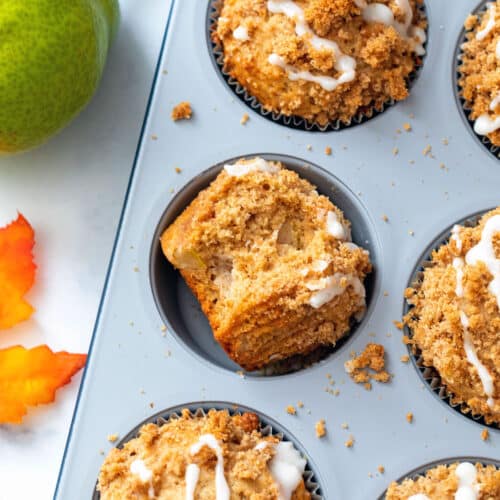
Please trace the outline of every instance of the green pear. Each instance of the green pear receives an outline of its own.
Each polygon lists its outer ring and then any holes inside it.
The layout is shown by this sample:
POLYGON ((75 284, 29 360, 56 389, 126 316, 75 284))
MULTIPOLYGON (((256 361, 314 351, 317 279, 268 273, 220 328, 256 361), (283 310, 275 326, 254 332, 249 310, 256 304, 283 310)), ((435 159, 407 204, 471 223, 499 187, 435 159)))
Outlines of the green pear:
POLYGON ((68 124, 88 103, 98 86, 103 72, 110 44, 117 29, 119 18, 118 0, 0 0, 0 153, 13 153, 28 150, 41 144, 68 124))

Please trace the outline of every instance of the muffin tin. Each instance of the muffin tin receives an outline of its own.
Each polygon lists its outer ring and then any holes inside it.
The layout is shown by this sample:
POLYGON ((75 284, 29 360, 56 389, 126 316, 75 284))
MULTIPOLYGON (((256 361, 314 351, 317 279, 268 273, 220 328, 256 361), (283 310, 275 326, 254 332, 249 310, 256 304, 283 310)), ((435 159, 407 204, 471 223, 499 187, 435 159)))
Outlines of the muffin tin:
POLYGON ((429 39, 425 63, 409 98, 359 126, 324 133, 290 129, 250 111, 246 103, 234 97, 215 66, 207 49, 207 4, 200 7, 200 0, 173 0, 149 105, 116 242, 55 495, 55 499, 88 499, 93 495, 99 468, 110 446, 106 439, 109 434, 124 436, 156 411, 177 406, 210 408, 215 400, 252 408, 263 416, 263 422, 272 421, 305 452, 325 499, 369 500, 379 498, 391 481, 425 463, 466 455, 498 461, 500 432, 491 428, 489 441, 481 441, 483 426, 437 400, 412 364, 399 361, 408 351, 392 321, 401 319, 404 304, 403 293, 424 250, 446 228, 465 217, 499 204, 500 164, 469 132, 456 99, 455 70, 456 43, 466 16, 474 6, 468 0, 456 0, 452 9, 444 2, 428 1, 429 39), (193 334, 208 331, 206 322, 184 284, 159 257, 158 233, 228 159, 264 154, 275 155, 313 181, 342 208, 353 223, 355 241, 370 248, 376 269, 371 285, 369 313, 345 341, 320 362, 277 376, 277 372, 244 374, 210 341, 201 345, 193 334), (380 343, 386 347, 389 372, 395 374, 391 384, 374 384, 371 392, 352 382, 342 367, 352 350, 361 351, 369 341, 380 343), (169 115, 172 107, 182 100, 190 100, 195 114, 190 121, 172 122, 169 115), (314 424, 325 418, 328 435, 320 440, 315 435, 314 424), (284 411, 288 404, 297 408, 295 417, 284 411), (250 121, 240 126, 242 114, 250 113, 250 121), (349 449, 344 444, 352 434, 355 444, 349 449), (413 424, 406 421, 408 411, 414 414, 413 424), (324 153, 326 146, 333 148, 332 156, 324 153), (404 131, 404 123, 411 123, 411 132, 404 131), (378 464, 385 467, 384 475, 377 472, 378 464))

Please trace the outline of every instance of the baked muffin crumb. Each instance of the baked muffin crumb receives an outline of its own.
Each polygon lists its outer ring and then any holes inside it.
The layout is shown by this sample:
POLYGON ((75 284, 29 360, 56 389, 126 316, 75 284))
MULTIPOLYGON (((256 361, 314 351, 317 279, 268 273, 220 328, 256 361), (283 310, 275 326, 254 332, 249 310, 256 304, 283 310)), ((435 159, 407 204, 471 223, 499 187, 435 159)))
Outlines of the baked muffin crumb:
POLYGON ((379 382, 386 383, 390 381, 391 377, 389 373, 385 371, 385 350, 383 346, 378 344, 370 343, 365 347, 365 350, 357 356, 354 354, 351 360, 346 361, 344 365, 347 372, 355 383, 364 384, 365 389, 371 390, 371 385, 370 380, 374 380, 379 382))
POLYGON ((173 121, 186 120, 191 119, 192 115, 192 109, 189 101, 183 101, 174 107, 171 113, 171 117, 173 121))

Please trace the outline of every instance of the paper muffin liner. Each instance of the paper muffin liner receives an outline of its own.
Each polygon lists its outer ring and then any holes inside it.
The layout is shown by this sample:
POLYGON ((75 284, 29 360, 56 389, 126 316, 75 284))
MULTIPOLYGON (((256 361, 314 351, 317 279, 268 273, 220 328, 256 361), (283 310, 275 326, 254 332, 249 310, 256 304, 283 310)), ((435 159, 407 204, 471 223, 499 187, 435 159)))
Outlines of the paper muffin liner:
MULTIPOLYGON (((407 479, 415 480, 424 476, 430 470, 441 465, 446 465, 448 466, 457 463, 469 462, 476 465, 478 463, 484 466, 494 465, 497 469, 500 469, 500 461, 487 458, 479 457, 461 456, 463 457, 459 457, 437 460, 414 469, 398 479, 394 482, 400 483, 407 479)), ((378 499, 379 500, 386 500, 387 489, 378 499)))
MULTIPOLYGON (((303 478, 306 489, 311 495, 311 500, 324 500, 322 490, 306 452, 300 443, 283 427, 273 420, 263 415, 254 409, 239 405, 223 402, 198 402, 185 405, 179 405, 159 412, 144 420, 135 427, 125 436, 119 440, 115 447, 121 449, 128 442, 138 437, 141 429, 144 425, 152 423, 160 427, 172 420, 180 419, 183 410, 188 409, 192 418, 204 418, 210 410, 228 410, 230 415, 240 415, 244 413, 254 413, 258 416, 260 424, 259 430, 263 437, 270 436, 278 437, 280 441, 290 441, 307 461, 305 470, 303 474, 303 478)), ((97 489, 97 482, 92 497, 93 500, 100 500, 100 493, 97 489)))
MULTIPOLYGON (((234 78, 224 69, 224 54, 222 46, 212 35, 215 31, 224 0, 209 0, 207 16, 207 42, 212 61, 219 75, 236 96, 253 110, 268 120, 297 130, 319 132, 337 131, 362 124, 379 115, 399 102, 391 98, 380 105, 369 106, 360 108, 355 115, 347 122, 337 120, 322 124, 308 120, 296 115, 287 115, 274 111, 265 109, 256 97, 252 95, 234 78)), ((427 52, 422 56, 414 56, 415 65, 414 69, 406 79, 407 87, 410 92, 422 69, 427 52)), ((423 1, 418 7, 421 16, 428 20, 425 4, 423 1)), ((428 38, 423 47, 427 48, 428 38)), ((426 35, 430 31, 426 27, 426 35)))
MULTIPOLYGON (((456 45, 454 60, 455 66, 453 73, 454 77, 455 97, 463 118, 472 134, 483 146, 491 154, 498 159, 500 159, 500 146, 496 146, 490 141, 488 137, 477 134, 474 130, 474 125, 475 121, 471 119, 472 107, 472 103, 466 100, 462 94, 462 88, 460 85, 460 81, 463 76, 461 72, 461 68, 464 54, 462 48, 464 43, 467 42, 467 34, 470 32, 463 27, 456 45)), ((492 0, 482 1, 470 14, 482 16, 485 12, 492 0)))
MULTIPOLYGON (((480 414, 475 413, 466 403, 462 401, 447 388, 439 373, 433 366, 425 366, 422 351, 415 345, 409 344, 408 349, 411 360, 423 380, 432 393, 454 410, 480 425, 488 427, 492 429, 500 429, 500 424, 494 422, 480 414)), ((425 251, 414 271, 409 282, 408 287, 417 289, 421 286, 424 275, 424 270, 433 266, 431 259, 432 252, 449 242, 453 225, 439 235, 425 251)), ((477 225, 482 216, 494 208, 489 208, 456 222, 456 224, 467 227, 473 227, 477 225)), ((411 311, 413 307, 405 299, 403 315, 406 316, 411 311)), ((411 330, 405 323, 404 328, 404 333, 411 339, 413 335, 411 330)))

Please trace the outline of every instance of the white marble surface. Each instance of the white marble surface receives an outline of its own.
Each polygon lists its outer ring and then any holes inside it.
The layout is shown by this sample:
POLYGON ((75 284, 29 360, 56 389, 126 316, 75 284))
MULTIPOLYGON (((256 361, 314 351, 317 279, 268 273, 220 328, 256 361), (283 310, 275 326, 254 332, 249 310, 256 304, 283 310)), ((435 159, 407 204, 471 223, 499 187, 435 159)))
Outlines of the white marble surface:
MULTIPOLYGON (((169 0, 121 0, 122 20, 118 37, 111 51, 102 84, 88 108, 61 134, 39 149, 22 155, 0 159, 0 226, 14 219, 18 210, 24 214, 36 230, 35 258, 38 268, 36 284, 27 297, 37 310, 32 319, 9 330, 0 332, 0 349, 17 343, 29 347, 46 343, 54 350, 87 351, 118 221, 141 127, 169 6, 169 0)), ((55 404, 32 409, 21 426, 0 426, 0 500, 44 500, 52 497, 80 380, 80 373, 70 385, 60 390, 55 404)))

